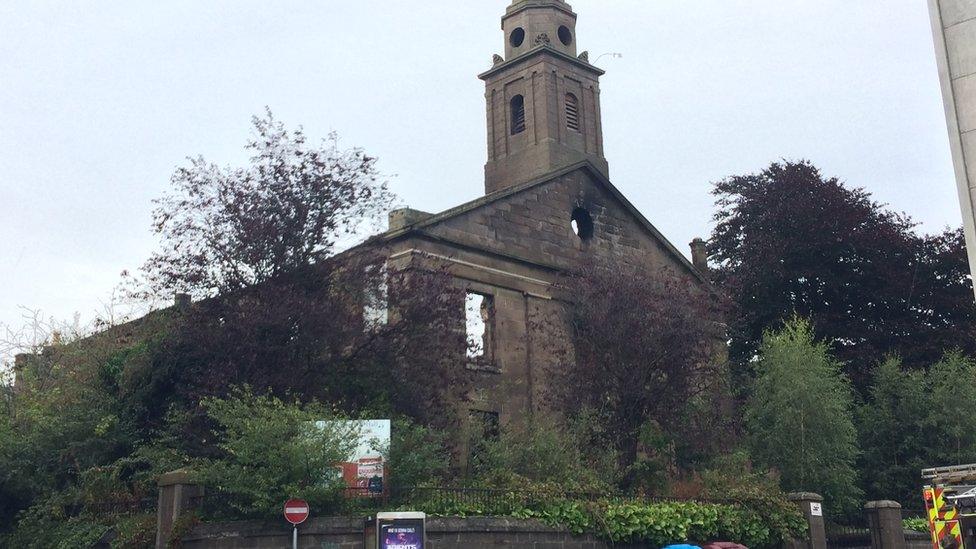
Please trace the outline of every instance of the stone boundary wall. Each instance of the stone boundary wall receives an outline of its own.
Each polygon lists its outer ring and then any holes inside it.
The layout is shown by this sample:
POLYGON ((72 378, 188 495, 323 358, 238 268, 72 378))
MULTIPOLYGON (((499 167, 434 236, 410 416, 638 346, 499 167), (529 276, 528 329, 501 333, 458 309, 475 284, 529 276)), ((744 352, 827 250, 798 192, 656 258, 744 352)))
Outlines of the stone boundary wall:
MULTIPOLYGON (((827 545, 829 549, 872 549, 872 542, 871 535, 868 533, 860 536, 850 536, 840 540, 829 540, 827 545)), ((905 545, 905 549, 932 549, 932 543, 929 534, 908 530, 904 530, 905 545)))
MULTIPOLYGON (((503 546, 509 549, 603 549, 610 546, 590 536, 575 536, 567 531, 549 527, 538 522, 505 518, 474 517, 470 518, 432 518, 427 521, 428 548, 433 549, 464 548, 469 549, 485 549, 503 546)), ((182 537, 182 549, 292 549, 292 529, 284 524, 258 521, 211 524, 201 524, 182 537)), ((363 549, 363 520, 346 518, 321 518, 308 521, 299 528, 299 549, 363 549)))
POLYGON ((907 549, 932 549, 932 542, 930 534, 913 531, 906 531, 905 534, 907 549))

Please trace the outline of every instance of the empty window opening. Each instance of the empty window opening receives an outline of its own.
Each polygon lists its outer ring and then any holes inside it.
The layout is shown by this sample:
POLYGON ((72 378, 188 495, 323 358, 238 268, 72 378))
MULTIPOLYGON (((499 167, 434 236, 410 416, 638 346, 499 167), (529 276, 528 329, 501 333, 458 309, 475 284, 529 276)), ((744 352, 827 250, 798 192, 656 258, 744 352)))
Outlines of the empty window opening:
POLYGON ((515 95, 511 101, 511 134, 514 135, 524 132, 526 128, 526 120, 524 98, 522 95, 515 95))
POLYGON ((518 48, 523 44, 526 34, 523 28, 520 27, 513 30, 510 36, 510 42, 513 47, 518 48))
POLYGON ((380 267, 370 266, 366 268, 366 286, 363 296, 363 319, 365 327, 372 331, 387 325, 389 320, 388 285, 388 277, 386 265, 380 267))
POLYGON ((558 36, 561 42, 566 46, 570 46, 573 41, 573 37, 572 33, 568 27, 564 26, 560 26, 558 30, 558 36))
POLYGON ((487 444, 498 439, 500 435, 500 421, 498 412, 469 409, 468 426, 468 466, 477 470, 485 465, 484 459, 488 457, 487 452, 487 444))
POLYGON ((569 92, 565 97, 565 105, 567 125, 568 129, 579 132, 580 130, 579 103, 577 97, 569 92))
POLYGON ((493 297, 472 292, 468 292, 466 296, 465 311, 467 354, 468 358, 474 360, 490 360, 491 354, 492 331, 494 311, 493 297))
POLYGON ((574 210, 571 217, 571 226, 574 233, 582 240, 588 240, 593 236, 594 230, 594 226, 592 217, 586 209, 579 207, 574 210))
POLYGON ((476 437, 480 436, 482 439, 487 440, 497 439, 500 434, 500 424, 499 415, 497 412, 477 410, 469 410, 469 416, 473 433, 476 437))

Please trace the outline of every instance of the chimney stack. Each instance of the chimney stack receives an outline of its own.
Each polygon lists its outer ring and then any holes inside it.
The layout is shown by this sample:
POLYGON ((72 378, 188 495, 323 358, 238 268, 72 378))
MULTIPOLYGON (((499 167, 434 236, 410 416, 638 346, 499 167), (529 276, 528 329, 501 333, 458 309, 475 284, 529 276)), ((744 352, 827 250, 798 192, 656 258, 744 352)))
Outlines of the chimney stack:
POLYGON ((694 266, 703 276, 707 276, 709 272, 708 261, 708 255, 706 242, 700 238, 696 238, 690 244, 692 255, 692 262, 694 266))
POLYGON ((389 214, 389 231, 399 230, 421 222, 432 217, 433 214, 405 207, 393 210, 389 214))

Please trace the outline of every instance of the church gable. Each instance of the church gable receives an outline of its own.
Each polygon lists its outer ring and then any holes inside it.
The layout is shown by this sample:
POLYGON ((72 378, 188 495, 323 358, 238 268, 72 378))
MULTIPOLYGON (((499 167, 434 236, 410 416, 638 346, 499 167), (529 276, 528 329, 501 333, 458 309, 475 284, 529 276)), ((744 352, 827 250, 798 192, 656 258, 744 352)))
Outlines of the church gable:
POLYGON ((496 198, 476 202, 471 208, 436 216, 418 228, 423 232, 464 246, 482 249, 534 263, 569 270, 595 263, 620 264, 654 270, 667 267, 681 273, 696 273, 687 261, 621 197, 619 193, 584 164, 545 181, 526 185, 496 198))

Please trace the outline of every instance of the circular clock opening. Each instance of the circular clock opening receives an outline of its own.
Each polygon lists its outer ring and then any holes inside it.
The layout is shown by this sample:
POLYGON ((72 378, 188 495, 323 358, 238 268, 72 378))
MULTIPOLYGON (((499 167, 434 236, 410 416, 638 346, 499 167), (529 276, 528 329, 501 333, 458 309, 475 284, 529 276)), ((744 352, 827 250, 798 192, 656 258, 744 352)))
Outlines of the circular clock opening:
POLYGON ((582 207, 578 207, 572 212, 571 221, 571 226, 574 233, 582 240, 588 240, 593 237, 594 229, 594 225, 592 217, 588 211, 582 207))
POLYGON ((520 27, 513 30, 510 36, 510 42, 513 47, 519 47, 523 44, 526 34, 523 28, 520 27))
POLYGON ((558 30, 558 36, 560 40, 564 45, 568 46, 572 44, 573 40, 572 33, 568 27, 564 26, 560 26, 558 30))

